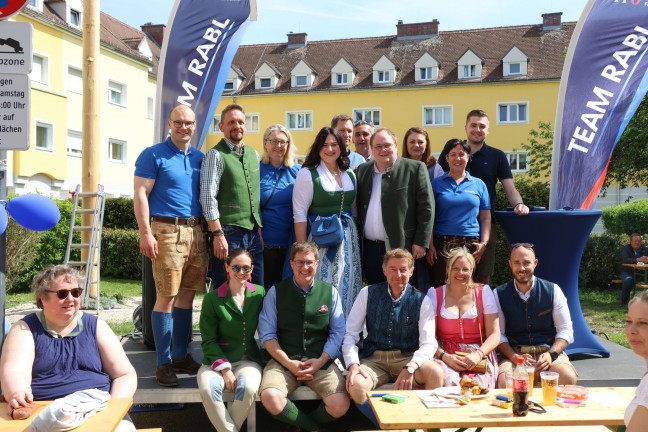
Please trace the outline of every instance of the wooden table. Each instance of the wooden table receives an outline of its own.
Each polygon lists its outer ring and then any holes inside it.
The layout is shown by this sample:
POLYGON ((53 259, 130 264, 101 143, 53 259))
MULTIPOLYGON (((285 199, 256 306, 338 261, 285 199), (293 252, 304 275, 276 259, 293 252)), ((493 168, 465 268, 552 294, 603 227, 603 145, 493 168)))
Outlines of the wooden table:
MULTIPOLYGON (((490 397, 479 400, 458 408, 426 408, 414 391, 389 392, 395 394, 404 394, 409 397, 404 403, 394 404, 382 400, 378 397, 368 398, 382 429, 426 429, 432 431, 437 431, 442 428, 517 427, 544 426, 586 426, 593 425, 614 426, 623 425, 624 411, 636 392, 634 387, 602 387, 600 388, 590 388, 590 397, 585 407, 573 408, 562 408, 558 406, 547 406, 544 415, 530 412, 524 417, 513 417, 511 409, 505 409, 490 405, 490 397), (606 406, 600 402, 604 398, 612 403, 606 406)), ((534 388, 534 396, 529 399, 535 402, 542 402, 542 392, 540 388, 534 388)), ((492 395, 504 394, 504 389, 491 390, 492 395)))
MULTIPOLYGON (((109 400, 106 409, 99 411, 80 426, 72 430, 76 431, 97 432, 100 431, 114 431, 119 423, 127 413, 133 402, 132 398, 115 398, 109 400)), ((0 432, 20 432, 32 430, 29 427, 33 419, 43 408, 37 409, 28 419, 22 420, 14 420, 9 417, 6 410, 6 403, 0 403, 0 432)), ((36 402, 37 405, 48 406, 52 401, 36 402)))
POLYGON ((628 267, 633 269, 634 273, 635 284, 640 284, 642 279, 644 284, 648 284, 648 264, 641 265, 639 264, 623 264, 624 267, 628 267))

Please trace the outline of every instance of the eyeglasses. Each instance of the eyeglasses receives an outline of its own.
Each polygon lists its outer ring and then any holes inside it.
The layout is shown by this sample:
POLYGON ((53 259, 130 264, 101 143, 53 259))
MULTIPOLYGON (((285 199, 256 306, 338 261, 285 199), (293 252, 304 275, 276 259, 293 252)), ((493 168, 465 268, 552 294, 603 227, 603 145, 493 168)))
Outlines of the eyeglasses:
POLYGON ((281 147, 286 146, 288 145, 288 141, 282 140, 270 139, 266 140, 271 143, 274 146, 279 146, 281 147))
POLYGON ((179 128, 184 127, 190 129, 194 127, 195 126, 195 122, 193 121, 182 121, 176 120, 172 122, 174 126, 174 127, 179 128))
POLYGON ((391 144, 377 144, 379 145, 374 145, 374 147, 373 147, 376 152, 380 152, 384 150, 389 150, 395 145, 391 144))
POLYGON ((45 292, 52 293, 56 293, 58 298, 58 299, 63 300, 67 298, 69 294, 72 294, 73 299, 74 298, 78 298, 82 295, 83 289, 79 287, 75 288, 69 289, 62 289, 54 291, 55 290, 45 290, 45 292))
POLYGON ((374 126, 374 123, 372 121, 362 120, 358 120, 354 123, 354 127, 357 126, 364 125, 368 125, 372 127, 374 126))
POLYGON ((293 261, 297 267, 309 266, 313 266, 314 264, 318 262, 318 260, 297 260, 293 261))
POLYGON ((523 247, 528 249, 535 250, 534 248, 534 244, 530 243, 515 243, 511 245, 511 249, 514 249, 518 247, 523 247))
POLYGON ((234 273, 238 273, 242 271, 247 274, 248 272, 249 274, 252 270, 252 267, 248 265, 243 265, 243 266, 234 264, 236 265, 232 265, 231 268, 234 273))

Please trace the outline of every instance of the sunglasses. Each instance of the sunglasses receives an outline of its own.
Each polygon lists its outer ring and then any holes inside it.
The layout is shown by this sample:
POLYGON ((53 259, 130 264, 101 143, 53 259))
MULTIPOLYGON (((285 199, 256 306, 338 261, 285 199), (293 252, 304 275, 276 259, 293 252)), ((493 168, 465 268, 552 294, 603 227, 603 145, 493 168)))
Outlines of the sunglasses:
POLYGON ((252 267, 248 265, 242 265, 244 266, 238 265, 232 265, 231 268, 234 273, 238 273, 242 271, 244 272, 242 273, 249 273, 252 271, 252 267))
POLYGON ((529 249, 534 250, 534 244, 530 243, 515 243, 511 245, 511 249, 514 249, 518 247, 523 247, 529 249))
POLYGON ((54 291, 55 290, 45 290, 45 292, 52 293, 56 293, 58 298, 58 299, 63 300, 67 298, 69 294, 72 294, 73 299, 74 298, 78 298, 82 295, 83 289, 79 287, 75 288, 69 289, 62 289, 54 291))

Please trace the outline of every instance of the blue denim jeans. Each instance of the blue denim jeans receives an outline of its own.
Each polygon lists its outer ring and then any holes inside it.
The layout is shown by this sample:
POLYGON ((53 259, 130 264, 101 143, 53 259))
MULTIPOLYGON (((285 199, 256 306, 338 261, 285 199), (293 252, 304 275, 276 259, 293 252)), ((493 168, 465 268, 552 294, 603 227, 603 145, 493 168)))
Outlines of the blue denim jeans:
MULTIPOLYGON (((251 254, 254 267, 252 274, 252 283, 263 286, 264 280, 264 272, 263 253, 260 234, 258 230, 249 230, 234 226, 222 226, 223 231, 228 244, 228 253, 236 248, 244 248, 251 254)), ((224 266, 225 260, 218 259, 214 256, 213 249, 213 240, 210 241, 211 270, 212 280, 212 287, 217 288, 225 282, 227 278, 224 266)))
POLYGON ((623 271, 621 274, 622 285, 621 302, 625 304, 628 303, 630 295, 635 283, 633 273, 623 271))

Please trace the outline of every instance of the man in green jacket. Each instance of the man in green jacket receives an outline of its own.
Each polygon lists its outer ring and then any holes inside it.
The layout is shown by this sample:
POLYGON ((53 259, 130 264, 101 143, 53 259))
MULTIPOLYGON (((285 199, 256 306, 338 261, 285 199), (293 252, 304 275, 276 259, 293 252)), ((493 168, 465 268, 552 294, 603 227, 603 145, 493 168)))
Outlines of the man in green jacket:
POLYGON ((280 421, 308 430, 318 430, 325 424, 343 416, 349 408, 349 398, 345 390, 345 382, 340 370, 333 360, 338 357, 345 331, 345 322, 340 298, 336 288, 315 278, 319 258, 318 247, 311 242, 293 243, 290 263, 294 273, 293 277, 278 283, 267 292, 259 319, 258 331, 261 342, 272 358, 265 368, 259 392, 261 400, 267 411, 280 421), (324 400, 313 413, 307 414, 302 412, 286 397, 302 384, 307 385, 324 400))

